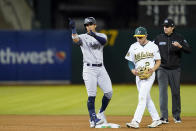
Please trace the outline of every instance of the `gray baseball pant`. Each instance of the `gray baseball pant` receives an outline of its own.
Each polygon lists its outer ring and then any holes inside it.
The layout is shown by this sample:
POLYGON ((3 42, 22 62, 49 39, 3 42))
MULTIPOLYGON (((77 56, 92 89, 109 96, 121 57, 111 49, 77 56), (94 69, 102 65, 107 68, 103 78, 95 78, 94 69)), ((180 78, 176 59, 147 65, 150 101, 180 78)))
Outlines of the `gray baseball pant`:
POLYGON ((159 88, 159 97, 160 105, 161 117, 168 119, 168 85, 170 85, 171 92, 172 96, 172 113, 174 118, 179 117, 180 117, 181 109, 180 91, 180 83, 181 69, 179 68, 170 70, 168 69, 162 68, 164 67, 159 67, 159 69, 157 71, 157 76, 159 88))

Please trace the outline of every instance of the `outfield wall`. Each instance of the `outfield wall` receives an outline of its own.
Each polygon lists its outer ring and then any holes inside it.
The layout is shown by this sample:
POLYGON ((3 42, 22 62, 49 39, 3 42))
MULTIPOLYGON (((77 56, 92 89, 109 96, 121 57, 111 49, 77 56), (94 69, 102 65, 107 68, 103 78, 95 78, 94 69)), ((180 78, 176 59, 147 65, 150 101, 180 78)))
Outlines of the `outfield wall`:
POLYGON ((70 32, 66 31, 0 31, 0 83, 13 83, 17 82, 24 83, 35 83, 52 82, 69 83, 71 80, 71 50, 72 46, 71 43, 70 32))
MULTIPOLYGON (((77 45, 73 45, 71 41, 71 32, 67 31, 0 31, 0 83, 20 82, 44 84, 49 83, 83 83, 82 74, 82 56, 81 49, 77 45)), ((108 36, 108 42, 104 50, 104 63, 113 83, 135 83, 134 76, 131 74, 127 65, 127 61, 124 58, 129 48, 131 43, 135 42, 135 37, 133 39, 134 29, 130 30, 100 30, 108 36)), ((194 51, 196 39, 195 35, 196 33, 196 29, 178 29, 177 31, 183 34, 187 40, 193 48, 192 54, 186 55, 188 54, 183 55, 182 64, 182 83, 196 83, 196 79, 194 78, 196 73, 195 69, 196 65, 195 56, 196 58, 196 52, 194 51)), ((150 29, 146 28, 148 29, 149 39, 152 40, 160 31, 160 29, 150 29)))

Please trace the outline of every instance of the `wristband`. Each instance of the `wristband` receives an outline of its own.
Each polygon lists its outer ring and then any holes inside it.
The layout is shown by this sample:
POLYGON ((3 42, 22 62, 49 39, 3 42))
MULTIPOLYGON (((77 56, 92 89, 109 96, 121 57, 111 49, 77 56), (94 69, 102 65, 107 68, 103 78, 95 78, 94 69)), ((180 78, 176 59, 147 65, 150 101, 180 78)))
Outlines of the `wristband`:
POLYGON ((80 37, 77 35, 73 36, 72 34, 72 39, 76 39, 80 37))
POLYGON ((77 28, 73 28, 72 30, 72 34, 77 34, 76 29, 77 28))

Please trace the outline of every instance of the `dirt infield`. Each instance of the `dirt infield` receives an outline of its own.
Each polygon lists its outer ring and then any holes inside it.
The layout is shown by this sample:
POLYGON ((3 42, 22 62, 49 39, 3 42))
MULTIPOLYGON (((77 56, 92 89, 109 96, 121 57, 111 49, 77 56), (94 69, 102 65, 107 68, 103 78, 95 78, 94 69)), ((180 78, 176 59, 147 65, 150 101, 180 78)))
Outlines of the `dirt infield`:
MULTIPOLYGON (((104 131, 105 130, 125 131, 132 130, 136 130, 131 128, 126 128, 125 123, 130 121, 132 117, 124 116, 108 116, 107 118, 110 123, 114 123, 122 125, 121 126, 121 128, 117 129, 95 129, 89 128, 88 116, 65 116, 61 115, 57 116, 51 115, 38 116, 32 115, 1 115, 0 118, 0 131, 85 131, 96 130, 100 130, 104 131)), ((164 131, 180 131, 184 130, 189 131, 196 131, 196 117, 182 117, 182 123, 178 124, 174 123, 172 118, 169 118, 170 123, 162 125, 156 128, 147 128, 147 125, 151 123, 151 118, 149 117, 143 117, 139 130, 143 131, 143 130, 164 131)))

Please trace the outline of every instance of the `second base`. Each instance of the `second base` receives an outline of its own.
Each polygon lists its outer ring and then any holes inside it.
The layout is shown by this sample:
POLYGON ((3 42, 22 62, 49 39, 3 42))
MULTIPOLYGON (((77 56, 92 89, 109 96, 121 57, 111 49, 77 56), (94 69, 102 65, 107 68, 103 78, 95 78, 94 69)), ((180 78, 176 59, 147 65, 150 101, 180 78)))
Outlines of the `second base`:
POLYGON ((120 125, 112 123, 103 123, 105 124, 97 125, 96 124, 95 128, 120 128, 120 125))

